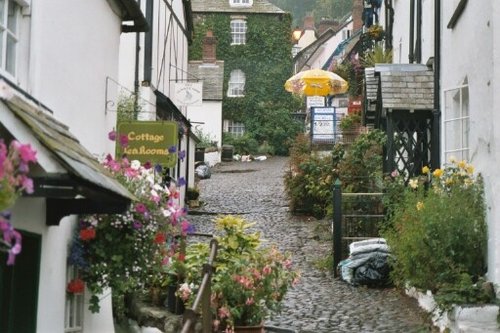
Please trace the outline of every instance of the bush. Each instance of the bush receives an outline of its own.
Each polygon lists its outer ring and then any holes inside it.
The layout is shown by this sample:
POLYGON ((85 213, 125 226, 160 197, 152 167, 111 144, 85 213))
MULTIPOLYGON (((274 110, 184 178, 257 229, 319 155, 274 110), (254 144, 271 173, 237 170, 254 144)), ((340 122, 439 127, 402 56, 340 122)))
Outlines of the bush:
POLYGON ((475 283, 485 272, 485 253, 487 238, 487 229, 485 221, 485 207, 481 179, 473 176, 473 168, 462 161, 442 170, 437 168, 431 175, 427 167, 423 168, 425 175, 419 179, 411 179, 408 188, 400 194, 400 201, 392 206, 390 220, 383 233, 389 244, 394 255, 392 278, 397 285, 403 286, 408 283, 412 286, 437 293, 436 299, 446 302, 447 297, 437 297, 449 290, 456 289, 469 279, 475 283))
POLYGON ((241 136, 237 136, 227 132, 223 134, 223 144, 234 145, 234 154, 238 154, 243 155, 253 154, 257 153, 259 145, 257 141, 247 133, 241 136))

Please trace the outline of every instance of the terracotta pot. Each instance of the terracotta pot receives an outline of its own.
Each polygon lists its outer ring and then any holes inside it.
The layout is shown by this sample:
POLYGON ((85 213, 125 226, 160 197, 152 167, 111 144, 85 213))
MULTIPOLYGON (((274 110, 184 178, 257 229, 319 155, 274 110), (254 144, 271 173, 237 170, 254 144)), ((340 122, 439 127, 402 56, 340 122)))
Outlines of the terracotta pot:
POLYGON ((262 324, 255 326, 234 326, 234 332, 237 333, 264 333, 264 325, 262 324))

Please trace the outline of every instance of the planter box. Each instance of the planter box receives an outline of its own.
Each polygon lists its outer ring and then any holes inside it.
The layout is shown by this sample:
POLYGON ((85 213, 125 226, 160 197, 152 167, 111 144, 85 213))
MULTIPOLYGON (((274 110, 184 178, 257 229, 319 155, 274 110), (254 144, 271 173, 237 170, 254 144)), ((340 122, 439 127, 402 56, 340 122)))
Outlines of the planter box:
POLYGON ((499 306, 487 304, 483 305, 465 305, 455 306, 452 311, 444 313, 441 315, 433 296, 431 292, 423 293, 414 288, 410 288, 405 291, 411 297, 417 299, 419 304, 423 309, 432 314, 432 318, 434 325, 440 329, 440 332, 444 332, 447 328, 449 333, 487 333, 500 332, 500 324, 496 321, 499 314, 499 306))

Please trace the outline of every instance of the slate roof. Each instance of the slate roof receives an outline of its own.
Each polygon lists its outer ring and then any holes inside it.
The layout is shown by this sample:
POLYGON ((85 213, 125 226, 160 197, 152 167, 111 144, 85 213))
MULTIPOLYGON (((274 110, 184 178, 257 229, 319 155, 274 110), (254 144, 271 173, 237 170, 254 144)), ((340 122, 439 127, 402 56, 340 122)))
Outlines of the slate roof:
POLYGON ((223 100, 223 85, 224 63, 223 61, 218 61, 214 64, 208 64, 201 61, 190 61, 188 67, 189 73, 203 81, 203 100, 223 100))
POLYGON ((253 0, 253 5, 250 7, 231 7, 228 0, 191 0, 192 8, 192 12, 195 13, 225 12, 232 13, 260 13, 279 14, 283 14, 286 12, 276 6, 265 0, 253 0))
MULTIPOLYGON (((29 129, 42 145, 46 147, 54 156, 57 161, 63 166, 70 175, 128 200, 133 200, 136 198, 112 176, 85 147, 81 145, 76 137, 70 132, 68 127, 57 120, 47 112, 16 97, 12 98, 2 98, 1 102, 5 104, 15 116, 21 120, 29 129)), ((5 91, 9 85, 5 80, 0 80, 0 84, 5 91)))
POLYGON ((434 87, 434 73, 427 66, 418 64, 377 64, 375 67, 375 72, 380 73, 380 80, 382 95, 382 107, 394 109, 425 110, 433 109, 434 87))

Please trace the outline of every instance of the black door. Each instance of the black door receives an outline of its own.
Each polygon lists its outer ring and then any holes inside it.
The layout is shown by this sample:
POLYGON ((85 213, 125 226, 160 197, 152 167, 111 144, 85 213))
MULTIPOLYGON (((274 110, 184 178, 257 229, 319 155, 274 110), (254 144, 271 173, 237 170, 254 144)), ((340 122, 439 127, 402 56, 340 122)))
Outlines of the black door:
POLYGON ((41 235, 21 231, 22 237, 22 251, 16 258, 15 265, 11 266, 6 266, 7 256, 4 252, 0 254, 0 332, 5 333, 36 333, 38 292, 40 263, 41 243, 41 235))

